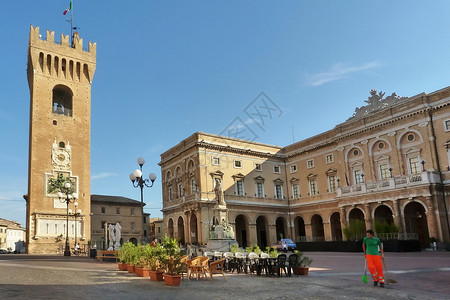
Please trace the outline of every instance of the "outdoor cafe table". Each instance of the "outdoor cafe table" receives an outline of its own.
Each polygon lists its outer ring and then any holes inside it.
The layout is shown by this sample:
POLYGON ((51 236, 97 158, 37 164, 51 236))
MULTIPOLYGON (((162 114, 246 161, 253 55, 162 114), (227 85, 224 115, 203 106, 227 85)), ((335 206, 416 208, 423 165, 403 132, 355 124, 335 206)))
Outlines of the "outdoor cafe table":
POLYGON ((270 276, 275 275, 273 267, 277 265, 277 262, 278 258, 276 257, 272 257, 264 258, 258 257, 260 258, 254 258, 258 261, 257 270, 257 276, 261 276, 262 271, 264 270, 266 274, 266 276, 270 276))

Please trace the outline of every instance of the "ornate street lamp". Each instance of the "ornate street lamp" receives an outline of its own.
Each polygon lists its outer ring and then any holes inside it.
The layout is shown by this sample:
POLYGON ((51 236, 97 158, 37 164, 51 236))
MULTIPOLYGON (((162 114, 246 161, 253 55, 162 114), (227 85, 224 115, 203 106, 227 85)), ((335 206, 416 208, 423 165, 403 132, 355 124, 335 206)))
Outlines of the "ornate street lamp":
POLYGON ((143 173, 143 166, 145 162, 144 158, 140 157, 137 160, 138 165, 139 163, 140 168, 135 170, 134 172, 129 175, 129 179, 131 180, 132 184, 135 188, 139 187, 140 189, 141 206, 142 220, 142 236, 144 232, 144 224, 143 219, 144 221, 143 200, 143 190, 144 186, 151 188, 153 185, 157 177, 154 173, 150 173, 148 180, 147 178, 143 179, 142 177, 143 173))
POLYGON ((74 214, 75 224, 75 240, 74 247, 76 250, 77 242, 77 217, 81 216, 82 211, 81 209, 77 209, 78 205, 78 202, 74 202, 75 210, 74 214))
POLYGON ((71 256, 70 251, 68 235, 69 235, 69 228, 68 224, 69 218, 69 203, 74 203, 78 196, 75 192, 71 193, 71 184, 70 182, 66 182, 63 187, 61 187, 59 192, 57 194, 58 198, 61 203, 66 203, 67 207, 66 220, 66 238, 65 245, 64 256, 71 256))

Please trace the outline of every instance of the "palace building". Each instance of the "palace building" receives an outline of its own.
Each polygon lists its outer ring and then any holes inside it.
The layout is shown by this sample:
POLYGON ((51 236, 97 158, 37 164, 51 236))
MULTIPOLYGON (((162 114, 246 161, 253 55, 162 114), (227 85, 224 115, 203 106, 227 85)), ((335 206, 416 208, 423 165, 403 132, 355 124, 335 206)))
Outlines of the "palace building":
POLYGON ((164 226, 167 234, 179 238, 181 242, 204 245, 208 243, 212 229, 217 222, 215 217, 218 207, 222 207, 234 232, 236 240, 241 247, 257 244, 263 247, 274 244, 282 238, 291 238, 295 241, 333 241, 346 239, 345 231, 358 222, 367 229, 376 227, 376 223, 394 225, 399 231, 395 238, 418 239, 426 247, 430 238, 449 243, 450 143, 450 87, 428 94, 424 93, 411 97, 387 96, 372 90, 366 105, 356 109, 352 117, 328 131, 285 147, 281 147, 222 136, 197 132, 162 154, 160 162, 163 188, 163 204, 164 226), (217 205, 220 200, 225 201, 224 205, 217 205), (218 195, 216 187, 223 191, 218 195))
MULTIPOLYGON (((96 44, 89 42, 88 49, 83 49, 83 41, 76 31, 70 41, 68 35, 61 35, 60 40, 56 42, 54 33, 47 30, 46 37, 39 34, 39 27, 30 27, 27 76, 30 90, 29 172, 28 177, 28 194, 24 196, 27 204, 27 225, 26 235, 27 253, 59 253, 60 242, 68 230, 71 245, 78 231, 79 241, 90 241, 90 133, 91 111, 91 86, 96 66, 96 44), (72 214, 67 222, 67 205, 50 186, 52 181, 58 180, 58 176, 70 179, 72 189, 78 196, 78 204, 77 211, 82 211, 76 219, 72 214)), ((74 209, 74 203, 70 203, 70 209, 74 209)))

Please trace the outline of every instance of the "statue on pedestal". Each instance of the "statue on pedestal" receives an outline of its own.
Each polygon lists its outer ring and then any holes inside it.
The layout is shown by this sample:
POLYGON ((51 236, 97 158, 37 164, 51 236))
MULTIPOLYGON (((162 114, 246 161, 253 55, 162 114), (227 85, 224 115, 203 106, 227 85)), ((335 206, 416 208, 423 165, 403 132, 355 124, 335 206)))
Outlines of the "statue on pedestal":
POLYGON ((217 177, 215 180, 215 186, 214 191, 215 189, 216 198, 218 201, 218 205, 221 206, 226 206, 226 204, 224 200, 224 198, 220 181, 217 177))

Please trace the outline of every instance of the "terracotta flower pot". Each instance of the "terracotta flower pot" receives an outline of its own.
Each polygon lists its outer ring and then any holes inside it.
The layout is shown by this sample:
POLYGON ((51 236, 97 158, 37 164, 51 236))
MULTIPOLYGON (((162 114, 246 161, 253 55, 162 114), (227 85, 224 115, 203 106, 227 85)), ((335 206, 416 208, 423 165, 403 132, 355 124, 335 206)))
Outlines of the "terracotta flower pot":
POLYGON ((129 273, 134 273, 135 272, 134 269, 134 265, 127 265, 127 269, 129 273))
POLYGON ((309 267, 297 267, 293 268, 293 271, 294 275, 308 275, 309 267))
POLYGON ((149 275, 149 271, 151 271, 147 268, 135 267, 135 273, 140 277, 148 277, 149 275))
POLYGON ((127 264, 122 263, 118 263, 118 269, 121 271, 127 271, 127 264))
POLYGON ((170 275, 164 274, 164 280, 166 285, 175 286, 179 286, 181 282, 181 275, 170 275))
POLYGON ((151 280, 156 281, 163 281, 163 272, 161 271, 157 271, 149 270, 149 275, 151 280))

